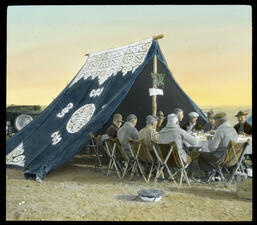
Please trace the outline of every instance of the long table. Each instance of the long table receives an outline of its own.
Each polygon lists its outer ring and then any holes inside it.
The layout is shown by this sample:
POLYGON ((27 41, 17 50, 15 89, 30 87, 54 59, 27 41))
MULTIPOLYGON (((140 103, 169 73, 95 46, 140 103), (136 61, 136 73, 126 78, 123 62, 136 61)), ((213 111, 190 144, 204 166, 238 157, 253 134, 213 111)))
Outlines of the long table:
MULTIPOLYGON (((204 133, 202 134, 193 134, 193 136, 195 136, 198 141, 198 145, 193 146, 188 143, 184 143, 187 147, 192 148, 197 148, 200 150, 198 151, 206 152, 210 152, 208 148, 208 137, 212 138, 213 135, 208 134, 204 133)), ((252 154, 252 136, 245 136, 239 135, 237 142, 241 143, 246 142, 249 138, 250 140, 250 144, 246 147, 246 151, 245 154, 250 155, 252 154)))

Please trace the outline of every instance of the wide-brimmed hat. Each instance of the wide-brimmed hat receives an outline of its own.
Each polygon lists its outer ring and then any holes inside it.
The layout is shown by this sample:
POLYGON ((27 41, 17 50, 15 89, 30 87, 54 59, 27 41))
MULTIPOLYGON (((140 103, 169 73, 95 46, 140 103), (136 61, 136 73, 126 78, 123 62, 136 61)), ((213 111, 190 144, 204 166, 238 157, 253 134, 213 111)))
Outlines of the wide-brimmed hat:
POLYGON ((213 110, 209 110, 211 111, 207 112, 207 117, 210 118, 214 118, 215 114, 213 110))
POLYGON ((165 117, 163 112, 161 111, 160 110, 157 114, 157 117, 160 119, 165 119, 167 117, 165 117))
POLYGON ((236 116, 234 117, 245 116, 249 114, 242 111, 240 111, 236 114, 238 115, 234 115, 236 116))
POLYGON ((124 122, 122 119, 122 115, 120 114, 114 114, 113 119, 114 120, 118 122, 124 122))
POLYGON ((219 112, 221 113, 216 113, 214 117, 214 119, 217 119, 226 118, 226 113, 224 112, 219 112))

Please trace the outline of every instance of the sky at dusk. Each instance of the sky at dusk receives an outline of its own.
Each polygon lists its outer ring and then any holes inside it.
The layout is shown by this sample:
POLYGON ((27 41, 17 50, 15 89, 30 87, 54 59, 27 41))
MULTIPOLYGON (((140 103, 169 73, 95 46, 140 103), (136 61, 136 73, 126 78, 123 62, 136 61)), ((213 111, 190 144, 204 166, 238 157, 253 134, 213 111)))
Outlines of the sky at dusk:
POLYGON ((144 5, 131 5, 113 6, 109 5, 95 6, 84 5, 82 6, 9 6, 7 12, 7 104, 19 104, 46 105, 50 104, 74 77, 86 61, 85 53, 92 53, 129 44, 146 39, 158 34, 163 34, 164 38, 159 40, 159 44, 171 71, 175 79, 181 87, 198 106, 211 105, 215 106, 222 105, 252 105, 252 11, 251 6, 243 5, 144 5))

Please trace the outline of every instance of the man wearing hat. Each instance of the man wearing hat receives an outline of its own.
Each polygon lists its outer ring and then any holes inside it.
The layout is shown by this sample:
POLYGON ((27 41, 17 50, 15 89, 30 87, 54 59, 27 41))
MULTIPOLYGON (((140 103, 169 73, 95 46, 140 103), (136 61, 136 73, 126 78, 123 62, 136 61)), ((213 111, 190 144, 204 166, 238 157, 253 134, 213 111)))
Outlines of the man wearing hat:
POLYGON ((239 111, 235 117, 237 117, 238 121, 238 122, 234 127, 234 128, 237 132, 238 134, 247 135, 251 135, 252 133, 252 126, 245 120, 247 120, 246 117, 248 114, 242 111, 239 111))
POLYGON ((176 142, 179 151, 180 151, 182 158, 185 161, 183 162, 188 162, 188 158, 185 150, 183 147, 183 143, 186 142, 193 146, 198 144, 198 143, 197 139, 188 133, 179 126, 179 122, 178 118, 176 114, 169 114, 168 117, 167 125, 159 133, 159 142, 157 143, 165 144, 170 143, 174 141, 176 142))
POLYGON ((205 124, 203 128, 204 132, 209 132, 214 134, 216 129, 215 121, 214 117, 215 115, 213 111, 212 110, 208 112, 207 115, 208 119, 208 123, 205 124))
POLYGON ((156 118, 151 115, 148 115, 146 118, 146 127, 142 128, 139 132, 139 140, 144 139, 144 143, 150 152, 151 150, 152 152, 152 147, 151 141, 158 142, 158 133, 156 132, 157 120, 156 118))
POLYGON ((198 131, 202 130, 202 126, 198 123, 197 124, 197 120, 199 116, 199 114, 195 112, 191 112, 188 114, 190 118, 190 122, 184 124, 182 128, 187 131, 189 132, 192 131, 196 130, 198 131))
POLYGON ((113 119, 112 125, 107 129, 106 133, 109 137, 114 138, 118 137, 117 136, 118 129, 119 129, 123 121, 122 119, 122 115, 120 114, 114 114, 113 119))
POLYGON ((164 127, 162 124, 165 118, 164 113, 161 111, 159 111, 157 115, 158 120, 157 121, 157 125, 156 130, 157 132, 161 131, 164 127))
POLYGON ((136 115, 132 114, 131 114, 127 117, 126 121, 122 127, 118 130, 117 134, 117 138, 118 138, 120 142, 122 147, 129 157, 132 157, 130 152, 128 144, 128 140, 129 138, 133 140, 138 140, 138 131, 135 126, 136 126, 137 122, 137 118, 136 115))
POLYGON ((211 140, 208 141, 208 148, 209 152, 200 152, 199 159, 198 158, 200 169, 204 171, 205 171, 207 178, 211 175, 212 169, 211 164, 215 164, 223 158, 226 153, 229 142, 231 140, 236 142, 238 138, 238 135, 233 127, 228 122, 226 117, 226 113, 222 112, 223 113, 217 113, 214 117, 217 128, 216 132, 211 140))

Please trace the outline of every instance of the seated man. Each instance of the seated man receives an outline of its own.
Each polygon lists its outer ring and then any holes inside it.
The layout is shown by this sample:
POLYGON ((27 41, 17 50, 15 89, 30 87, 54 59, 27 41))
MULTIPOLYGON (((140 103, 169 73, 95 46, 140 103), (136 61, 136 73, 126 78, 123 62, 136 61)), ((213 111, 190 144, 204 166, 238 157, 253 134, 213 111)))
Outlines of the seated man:
POLYGON ((207 177, 211 176, 210 175, 212 170, 211 164, 215 165, 215 164, 221 160, 222 160, 226 153, 229 142, 231 140, 236 142, 238 138, 238 135, 233 127, 228 122, 226 117, 226 113, 217 113, 214 117, 217 128, 216 132, 211 140, 208 141, 208 148, 210 152, 200 152, 199 158, 198 160, 200 169, 206 172, 207 177))
POLYGON ((114 114, 113 118, 113 122, 111 126, 107 129, 106 133, 109 137, 114 138, 118 137, 117 136, 118 129, 119 129, 123 121, 122 119, 122 115, 120 114, 114 114))
POLYGON ((197 123, 197 120, 199 116, 199 114, 195 112, 191 112, 188 114, 190 118, 190 122, 184 124, 182 128, 187 131, 189 132, 192 131, 199 131, 203 128, 202 127, 201 125, 197 123))
POLYGON ((204 132, 209 132, 213 134, 215 133, 216 128, 214 116, 215 116, 214 112, 212 110, 208 112, 207 115, 208 119, 208 123, 205 124, 203 128, 204 132))
POLYGON ((157 119, 157 124, 156 131, 158 132, 162 130, 164 128, 163 124, 164 118, 165 120, 164 113, 161 111, 159 111, 157 115, 158 121, 157 119))
POLYGON ((123 126, 118 130, 117 134, 117 138, 118 138, 120 142, 122 147, 128 156, 128 157, 132 157, 129 149, 128 142, 128 138, 132 139, 133 140, 138 140, 138 131, 135 127, 137 122, 137 118, 136 115, 132 114, 130 114, 127 118, 127 119, 123 126))
POLYGON ((241 111, 239 111, 236 116, 238 120, 238 122, 234 127, 234 128, 237 132, 238 134, 247 135, 251 135, 252 133, 252 126, 246 121, 246 117, 248 114, 241 111))
POLYGON ((174 114, 176 114, 179 122, 180 124, 181 122, 182 121, 184 117, 183 110, 179 108, 175 108, 174 110, 174 114))
POLYGON ((185 161, 183 162, 187 162, 189 161, 185 150, 183 147, 183 142, 186 142, 192 145, 197 145, 198 143, 197 139, 191 135, 189 134, 184 130, 180 128, 178 124, 179 122, 176 114, 169 114, 168 117, 168 121, 166 127, 162 129, 162 130, 159 134, 159 142, 157 143, 165 144, 170 143, 174 141, 176 142, 178 149, 178 151, 180 151, 182 159, 185 161))
POLYGON ((158 142, 158 133, 156 132, 157 120, 156 118, 151 115, 148 115, 146 118, 146 127, 145 127, 139 131, 139 140, 144 139, 144 143, 150 152, 151 150, 152 152, 152 146, 151 141, 158 142))

